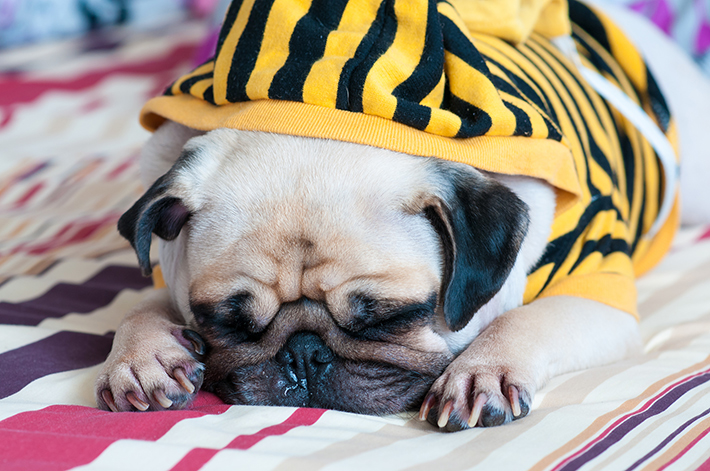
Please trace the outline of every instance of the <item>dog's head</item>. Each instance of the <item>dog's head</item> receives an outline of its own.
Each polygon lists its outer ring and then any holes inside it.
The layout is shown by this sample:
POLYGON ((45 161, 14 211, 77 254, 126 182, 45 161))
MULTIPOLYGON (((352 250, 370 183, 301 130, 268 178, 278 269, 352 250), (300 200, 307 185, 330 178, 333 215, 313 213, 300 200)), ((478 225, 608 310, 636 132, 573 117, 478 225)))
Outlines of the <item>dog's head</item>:
POLYGON ((415 407, 458 352, 445 341, 446 334, 462 329, 500 289, 512 269, 527 228, 527 207, 509 189, 470 167, 431 158, 414 157, 355 144, 222 129, 190 140, 174 166, 155 182, 119 222, 119 230, 134 246, 143 271, 150 273, 149 251, 153 232, 162 240, 161 263, 177 309, 194 317, 194 326, 209 344, 205 385, 229 403, 320 407, 365 413, 389 413, 415 407))

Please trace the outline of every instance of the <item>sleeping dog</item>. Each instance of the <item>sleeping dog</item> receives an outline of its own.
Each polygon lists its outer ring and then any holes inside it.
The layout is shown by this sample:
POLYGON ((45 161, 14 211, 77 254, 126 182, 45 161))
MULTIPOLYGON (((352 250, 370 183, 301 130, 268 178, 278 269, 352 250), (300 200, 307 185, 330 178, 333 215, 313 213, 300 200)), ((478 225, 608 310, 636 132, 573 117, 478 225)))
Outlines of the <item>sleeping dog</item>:
MULTIPOLYGON (((144 274, 151 274, 151 235, 156 234, 166 288, 158 289, 125 316, 95 387, 98 406, 110 411, 183 408, 202 386, 230 403, 328 408, 370 414, 384 414, 420 408, 419 416, 446 431, 502 424, 528 415, 535 392, 552 376, 619 360, 640 348, 633 278, 663 257, 678 222, 673 143, 675 126, 660 88, 637 52, 608 18, 581 4, 552 1, 540 0, 537 14, 507 28, 501 19, 482 17, 472 2, 347 1, 278 6, 231 4, 214 58, 172 84, 164 96, 151 100, 142 111, 142 124, 155 132, 142 153, 141 172, 147 191, 119 220, 119 231, 133 246, 144 274)), ((685 64, 661 76, 661 84, 697 73, 685 64)), ((664 38, 643 24, 637 29, 650 47, 664 38)), ((499 2, 495 9, 504 17, 509 5, 499 2)))

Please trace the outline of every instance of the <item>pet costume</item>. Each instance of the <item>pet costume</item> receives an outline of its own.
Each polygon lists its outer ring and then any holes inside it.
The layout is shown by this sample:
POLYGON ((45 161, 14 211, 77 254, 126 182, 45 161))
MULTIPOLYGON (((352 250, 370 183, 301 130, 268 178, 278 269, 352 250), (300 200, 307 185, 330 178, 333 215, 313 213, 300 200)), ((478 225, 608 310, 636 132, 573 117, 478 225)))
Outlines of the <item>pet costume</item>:
POLYGON ((153 131, 166 119, 203 131, 223 127, 348 141, 421 156, 431 156, 469 164, 485 171, 542 178, 555 188, 557 200, 555 220, 545 253, 529 275, 523 302, 550 295, 574 295, 596 300, 636 315, 635 277, 656 264, 668 249, 678 223, 678 202, 672 194, 661 224, 653 226, 663 205, 665 181, 676 176, 665 172, 646 136, 587 84, 576 64, 551 41, 572 36, 576 48, 573 59, 602 76, 649 116, 672 142, 676 135, 665 101, 641 57, 617 27, 599 13, 576 1, 552 0, 505 1, 493 0, 436 2, 429 0, 234 0, 226 15, 214 58, 177 80, 162 96, 151 99, 142 110, 141 123, 153 131))

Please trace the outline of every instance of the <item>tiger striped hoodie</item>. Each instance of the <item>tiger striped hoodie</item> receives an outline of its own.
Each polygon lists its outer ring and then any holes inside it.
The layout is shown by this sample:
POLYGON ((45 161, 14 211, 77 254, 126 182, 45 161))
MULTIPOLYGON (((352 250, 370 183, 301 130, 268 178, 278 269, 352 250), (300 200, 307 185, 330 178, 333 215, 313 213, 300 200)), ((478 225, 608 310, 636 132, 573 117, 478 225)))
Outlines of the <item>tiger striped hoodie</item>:
POLYGON ((661 204, 664 176, 655 152, 643 135, 584 81, 575 65, 550 42, 555 37, 571 34, 584 67, 597 71, 639 105, 673 142, 675 131, 665 101, 640 55, 614 24, 601 14, 574 0, 475 0, 234 0, 226 15, 214 57, 173 83, 162 96, 151 99, 141 112, 141 123, 152 131, 167 119, 204 131, 223 127, 340 140, 465 163, 486 171, 541 178, 556 190, 556 214, 547 248, 528 278, 524 302, 551 295, 574 295, 596 300, 636 315, 635 277, 655 265, 667 250, 678 223, 677 203, 659 231, 649 234, 661 204))

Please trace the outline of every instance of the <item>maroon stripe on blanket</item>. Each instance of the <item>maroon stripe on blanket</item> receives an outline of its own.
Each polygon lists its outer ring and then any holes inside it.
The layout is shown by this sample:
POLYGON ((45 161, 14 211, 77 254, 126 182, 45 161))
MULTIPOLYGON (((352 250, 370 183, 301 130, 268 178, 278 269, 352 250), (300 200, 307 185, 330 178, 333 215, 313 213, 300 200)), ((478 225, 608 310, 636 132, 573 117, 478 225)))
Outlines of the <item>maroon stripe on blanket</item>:
POLYGON ((88 313, 105 306, 112 302, 119 292, 125 289, 139 290, 151 286, 152 280, 143 276, 137 267, 117 266, 110 266, 105 268, 88 280, 81 284, 59 283, 37 298, 19 303, 0 302, 0 324, 27 325, 37 325, 44 319, 62 317, 70 313, 88 313))
MULTIPOLYGON (((33 381, 46 375, 93 366, 102 362, 106 359, 111 347, 113 335, 102 336, 77 332, 61 331, 46 338, 22 347, 0 354, 0 399, 16 393, 33 381)), ((47 402, 51 402, 51 397, 47 397, 47 402)))
POLYGON ((599 437, 590 443, 581 450, 561 462, 553 471, 576 471, 587 463, 596 458, 617 443, 648 419, 664 412, 686 393, 710 381, 710 371, 706 370, 682 381, 667 389, 661 394, 648 403, 642 410, 628 416, 623 420, 616 423, 599 437))
POLYGON ((222 449, 195 448, 186 454, 181 461, 174 466, 170 471, 194 471, 200 469, 220 451, 226 449, 232 449, 247 450, 267 437, 282 435, 297 427, 314 425, 327 410, 321 409, 317 409, 299 408, 282 423, 267 427, 253 434, 243 435, 238 436, 222 449))
POLYGON ((209 403, 205 405, 200 404, 201 393, 190 410, 141 413, 130 412, 118 413, 106 412, 84 406, 51 406, 41 410, 21 413, 0 422, 0 468, 4 471, 63 471, 89 463, 95 459, 109 446, 120 439, 156 441, 182 420, 223 413, 228 409, 227 405, 209 403))
POLYGON ((702 418, 710 414, 710 409, 706 409, 706 410, 685 422, 672 433, 669 435, 651 451, 638 460, 631 466, 624 471, 632 471, 637 468, 642 464, 660 451, 672 441, 674 440, 685 431, 688 427, 702 418))

